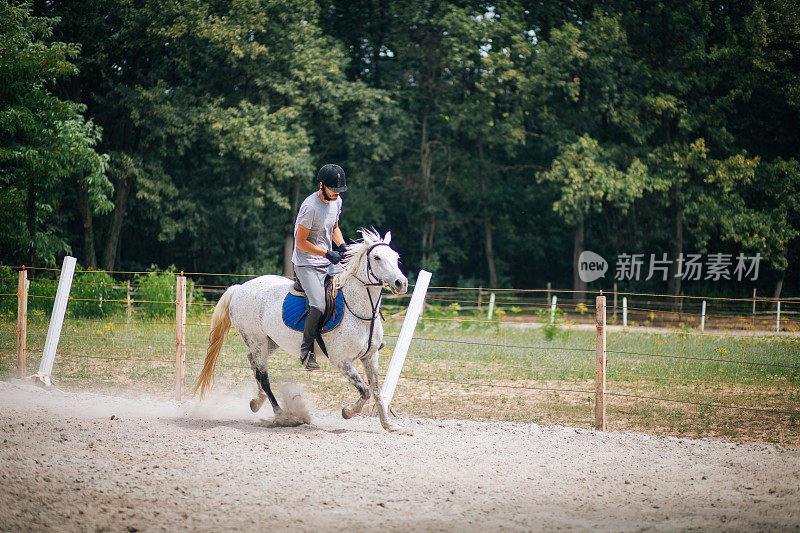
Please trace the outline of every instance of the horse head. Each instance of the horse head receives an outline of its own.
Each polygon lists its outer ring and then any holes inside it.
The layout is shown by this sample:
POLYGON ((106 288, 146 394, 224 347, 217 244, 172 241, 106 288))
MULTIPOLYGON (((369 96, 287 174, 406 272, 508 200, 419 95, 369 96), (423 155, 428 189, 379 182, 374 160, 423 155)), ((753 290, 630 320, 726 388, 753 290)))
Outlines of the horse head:
POLYGON ((342 286, 348 277, 356 275, 364 269, 366 279, 362 281, 369 284, 381 284, 385 286, 394 294, 403 294, 407 292, 408 280, 399 267, 399 254, 390 245, 392 235, 389 230, 382 239, 378 231, 361 229, 362 241, 349 245, 347 250, 345 272, 342 273, 337 285, 342 286))

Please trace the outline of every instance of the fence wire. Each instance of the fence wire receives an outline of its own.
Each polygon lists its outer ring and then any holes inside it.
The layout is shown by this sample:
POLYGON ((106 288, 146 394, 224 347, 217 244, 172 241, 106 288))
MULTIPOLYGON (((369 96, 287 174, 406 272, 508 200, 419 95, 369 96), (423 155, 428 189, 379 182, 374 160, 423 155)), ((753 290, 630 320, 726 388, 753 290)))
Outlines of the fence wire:
MULTIPOLYGON (((409 414, 524 421, 589 424, 594 392, 594 306, 570 298, 572 291, 497 289, 489 319, 489 291, 472 288, 432 287, 392 406, 409 414), (549 324, 552 296, 558 297, 553 324, 549 324), (429 411, 421 411, 416 403, 427 395, 429 411), (575 329, 583 323, 590 330, 575 329)), ((660 295, 619 292, 628 298, 629 327, 624 333, 610 332, 607 354, 610 427, 632 419, 644 425, 648 410, 627 403, 614 408, 615 400, 708 408, 720 412, 790 417, 776 421, 787 435, 800 444, 800 428, 796 419, 800 414, 800 339, 790 331, 777 335, 758 330, 705 332, 693 324, 699 321, 701 299, 683 296, 684 308, 675 312, 676 299, 660 295), (641 325, 677 325, 682 320, 690 325, 651 333, 636 328, 641 325), (652 313, 657 319, 644 320, 652 313)), ((59 370, 70 382, 99 379, 135 386, 142 382, 158 384, 167 394, 172 385, 175 350, 175 286, 171 283, 151 283, 151 289, 166 291, 148 299, 135 283, 83 281, 76 272, 75 291, 109 290, 118 296, 97 298, 88 293, 71 298, 70 305, 96 306, 97 316, 75 316, 71 306, 56 359, 59 370), (107 316, 105 309, 117 305, 107 316)), ((187 372, 195 376, 206 351, 210 309, 227 286, 189 282, 187 298, 192 294, 186 326, 187 372)), ((43 346, 56 280, 34 277, 29 294, 28 364, 30 373, 43 346)), ((322 372, 309 375, 286 352, 279 352, 269 371, 308 383, 329 403, 337 401, 351 386, 339 373, 325 364, 322 372)), ((715 321, 759 322, 775 318, 771 299, 706 298, 706 328, 715 321)), ((254 384, 244 345, 234 331, 229 337, 219 364, 219 377, 254 384)), ((383 376, 410 296, 395 297, 386 294, 387 346, 379 361, 383 376)), ((7 310, 0 321, 2 346, 15 344, 16 278, 5 278, 13 290, 0 293, 0 305, 7 310)), ((781 300, 781 325, 788 329, 800 326, 800 300, 781 300)), ((15 366, 15 351, 0 350, 0 372, 9 373, 15 366)), ((622 307, 608 305, 609 324, 619 315, 622 307)), ((137 276, 143 272, 110 273, 137 276)))
POLYGON ((786 411, 758 408, 712 403, 694 402, 690 401, 641 395, 634 395, 612 392, 607 392, 607 396, 625 397, 639 399, 653 400, 662 402, 675 403, 705 407, 710 407, 734 410, 776 414, 782 414, 796 416, 800 416, 800 410, 796 411, 786 411))

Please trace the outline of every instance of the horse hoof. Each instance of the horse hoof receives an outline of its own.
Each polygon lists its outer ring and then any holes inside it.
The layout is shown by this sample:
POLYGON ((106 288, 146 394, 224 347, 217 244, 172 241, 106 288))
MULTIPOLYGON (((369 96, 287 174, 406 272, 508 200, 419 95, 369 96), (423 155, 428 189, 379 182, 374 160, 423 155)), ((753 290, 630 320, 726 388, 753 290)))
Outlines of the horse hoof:
POLYGON ((413 436, 413 431, 404 427, 391 424, 384 428, 391 433, 396 433, 402 435, 413 436))
POLYGON ((258 397, 250 400, 249 405, 252 412, 255 413, 260 409, 263 404, 263 401, 259 401, 258 397))
POLYGON ((348 408, 343 408, 342 411, 342 415, 344 419, 348 419, 352 418, 353 415, 352 414, 348 414, 347 409, 348 408))

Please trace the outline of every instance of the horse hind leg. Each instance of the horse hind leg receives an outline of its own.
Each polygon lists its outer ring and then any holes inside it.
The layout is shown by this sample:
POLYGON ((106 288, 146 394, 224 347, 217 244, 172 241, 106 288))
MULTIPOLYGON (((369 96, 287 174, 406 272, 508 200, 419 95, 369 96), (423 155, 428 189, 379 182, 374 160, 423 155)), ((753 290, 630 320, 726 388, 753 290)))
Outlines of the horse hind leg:
POLYGON ((360 412, 365 404, 371 397, 370 389, 365 383, 355 368, 351 361, 341 361, 338 366, 340 371, 354 386, 359 391, 360 397, 356 402, 349 406, 345 406, 342 411, 343 418, 347 419, 351 418, 360 412))
MULTIPOLYGON (((248 355, 258 386, 258 393, 256 398, 251 399, 250 404, 251 411, 255 413, 262 407, 266 399, 268 398, 275 414, 276 415, 282 414, 282 410, 277 401, 271 389, 268 374, 267 362, 269 357, 277 350, 277 346, 271 339, 267 338, 265 345, 261 344, 252 346, 248 355)), ((250 345, 245 338, 246 344, 250 345)))
POLYGON ((269 399, 275 415, 279 415, 283 412, 271 390, 267 371, 255 370, 255 376, 260 388, 258 395, 256 398, 251 399, 250 404, 251 411, 257 412, 264 403, 265 397, 269 399))

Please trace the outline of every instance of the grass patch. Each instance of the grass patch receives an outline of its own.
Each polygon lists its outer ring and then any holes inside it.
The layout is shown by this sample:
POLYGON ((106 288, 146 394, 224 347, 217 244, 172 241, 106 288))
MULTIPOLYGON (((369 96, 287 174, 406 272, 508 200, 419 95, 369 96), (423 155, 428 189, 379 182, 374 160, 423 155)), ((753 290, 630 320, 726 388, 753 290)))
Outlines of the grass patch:
MULTIPOLYGON (((608 335, 607 413, 609 430, 641 431, 656 434, 800 445, 799 416, 765 411, 800 411, 800 342, 782 337, 748 338, 728 336, 699 336, 686 331, 662 334, 627 331, 608 335)), ((531 327, 502 326, 497 322, 462 320, 445 315, 442 320, 426 320, 417 330, 392 405, 398 415, 567 425, 588 428, 594 425, 594 331, 562 329, 558 334, 531 327)), ((61 386, 108 390, 119 387, 171 398, 174 377, 174 324, 168 319, 134 317, 129 323, 122 313, 103 319, 66 319, 53 375, 61 386)), ((291 356, 280 350, 270 363, 272 382, 302 382, 315 397, 317 407, 337 410, 356 399, 358 393, 322 358, 323 371, 307 374, 291 356)), ((233 330, 223 349, 217 375, 218 386, 255 386, 243 341, 233 330)), ((210 310, 190 319, 187 328, 187 385, 193 385, 205 355, 210 310)), ((7 312, 0 317, 0 380, 12 377, 16 368, 15 316, 7 312)), ((29 375, 37 370, 50 316, 32 309, 29 319, 29 375)), ((401 323, 399 319, 386 321, 387 345, 380 358, 381 376, 385 374, 401 323)))

